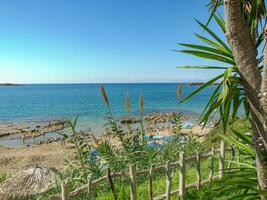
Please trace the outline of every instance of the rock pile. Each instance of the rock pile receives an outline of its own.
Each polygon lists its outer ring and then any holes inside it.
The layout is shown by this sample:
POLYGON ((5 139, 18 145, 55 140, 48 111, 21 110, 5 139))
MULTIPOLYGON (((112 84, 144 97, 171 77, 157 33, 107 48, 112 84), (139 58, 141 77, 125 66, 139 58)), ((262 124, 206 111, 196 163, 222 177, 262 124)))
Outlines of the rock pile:
MULTIPOLYGON (((156 112, 158 113, 153 113, 148 115, 144 117, 144 121, 146 122, 159 123, 165 123, 171 121, 173 118, 173 114, 176 114, 173 112, 166 112, 168 113, 160 112, 156 112)), ((124 118, 119 121, 123 124, 135 124, 139 122, 140 122, 140 118, 136 117, 132 117, 128 118, 124 118)))
POLYGON ((24 136, 26 138, 34 137, 42 135, 46 133, 48 133, 56 131, 61 130, 67 127, 67 124, 65 120, 50 120, 52 121, 44 122, 35 122, 28 123, 8 124, 4 124, 0 125, 0 137, 5 136, 16 134, 20 134, 24 136))

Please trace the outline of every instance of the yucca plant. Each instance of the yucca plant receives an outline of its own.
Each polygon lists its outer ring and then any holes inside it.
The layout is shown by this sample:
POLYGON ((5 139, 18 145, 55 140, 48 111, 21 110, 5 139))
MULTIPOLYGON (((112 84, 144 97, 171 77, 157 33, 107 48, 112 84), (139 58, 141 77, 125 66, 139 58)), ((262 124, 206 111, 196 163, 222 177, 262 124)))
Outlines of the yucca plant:
MULTIPOLYGON (((197 21, 199 26, 206 31, 208 37, 203 36, 195 33, 196 37, 205 45, 187 44, 181 43, 180 45, 188 49, 177 51, 191 55, 202 58, 216 61, 223 64, 219 66, 181 66, 177 68, 192 69, 210 69, 219 70, 219 74, 214 78, 213 78, 202 85, 189 95, 180 101, 180 104, 188 100, 198 93, 205 89, 205 88, 213 85, 217 85, 216 86, 209 100, 204 109, 200 118, 200 122, 205 125, 206 125, 211 118, 217 113, 220 113, 221 119, 223 121, 225 132, 230 115, 231 107, 233 111, 231 117, 235 118, 238 110, 242 103, 246 106, 244 107, 247 108, 246 104, 247 104, 244 94, 243 88, 240 84, 240 77, 237 70, 235 62, 230 49, 226 43, 221 39, 210 29, 201 22, 197 21), (223 70, 225 72, 220 72, 223 70)), ((225 34, 225 26, 222 17, 215 15, 214 17, 215 21, 220 28, 225 34)))
MULTIPOLYGON (((182 103, 188 100, 209 86, 216 85, 214 90, 200 117, 200 122, 205 126, 209 120, 213 118, 216 113, 220 115, 220 120, 223 126, 223 130, 224 134, 222 137, 225 141, 229 142, 229 137, 224 135, 229 131, 226 131, 230 123, 235 121, 237 116, 238 111, 242 105, 248 118, 250 111, 248 104, 246 93, 242 84, 243 78, 240 74, 231 50, 227 43, 217 35, 209 28, 201 22, 197 21, 198 25, 204 30, 208 37, 203 36, 195 33, 196 37, 204 44, 179 44, 182 46, 187 48, 187 49, 179 51, 180 52, 206 59, 215 61, 222 64, 221 65, 203 66, 186 66, 178 67, 187 69, 191 68, 198 69, 210 69, 219 70, 219 74, 215 77, 205 83, 194 91, 189 95, 179 102, 182 103)), ((244 185, 249 180, 251 184, 257 183, 257 175, 254 173, 250 173, 251 177, 253 174, 253 179, 249 176, 244 176, 250 174, 244 172, 242 177, 238 177, 239 181, 245 183, 239 185, 239 189, 242 189, 244 196, 251 196, 246 192, 246 188, 244 185)), ((226 35, 226 29, 224 21, 222 17, 213 13, 213 17, 216 23, 222 32, 226 35)), ((262 69, 262 55, 259 55, 257 60, 259 69, 262 69)), ((257 37, 256 45, 257 49, 262 43, 262 37, 257 37)), ((235 181, 229 181, 227 189, 232 186, 234 189, 235 181)), ((257 190, 253 190, 255 195, 255 191, 258 195, 263 191, 257 190)), ((254 146, 252 146, 250 151, 254 152, 254 146)), ((250 159, 255 163, 255 157, 250 159)), ((232 173, 236 173, 236 171, 231 171, 232 173)))
MULTIPOLYGON (((226 36, 226 38, 231 48, 233 56, 235 59, 239 73, 242 74, 242 85, 245 89, 246 98, 248 99, 249 110, 251 114, 251 119, 254 150, 256 151, 256 162, 258 182, 261 189, 267 191, 267 178, 266 174, 267 168, 267 133, 266 122, 267 114, 267 100, 266 96, 267 90, 267 48, 265 44, 266 38, 266 27, 267 29, 266 20, 266 8, 264 0, 220 0, 214 1, 212 0, 210 5, 213 7, 211 14, 211 18, 217 9, 222 5, 224 9, 226 36), (260 43, 264 44, 260 47, 257 45, 260 43)), ((260 199, 267 200, 266 196, 262 195, 260 199)))
POLYGON ((228 136, 222 135, 221 136, 225 141, 234 146, 236 150, 236 154, 241 154, 236 156, 238 160, 227 160, 227 162, 232 165, 227 170, 224 178, 219 181, 220 185, 214 192, 218 191, 222 194, 228 194, 232 191, 238 191, 236 194, 226 197, 222 195, 221 199, 226 198, 230 200, 239 199, 237 198, 244 199, 259 199, 261 195, 267 195, 267 192, 260 190, 258 186, 256 165, 255 162, 256 157, 255 156, 255 152, 253 148, 253 144, 250 132, 243 133, 233 130, 232 132, 233 134, 228 136))

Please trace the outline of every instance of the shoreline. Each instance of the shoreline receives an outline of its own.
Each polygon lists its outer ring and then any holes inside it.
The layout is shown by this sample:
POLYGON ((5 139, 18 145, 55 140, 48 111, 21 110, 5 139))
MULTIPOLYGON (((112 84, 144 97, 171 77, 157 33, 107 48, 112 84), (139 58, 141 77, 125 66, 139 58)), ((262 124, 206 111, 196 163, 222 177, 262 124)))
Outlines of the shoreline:
MULTIPOLYGON (((28 168, 37 164, 55 168, 61 170, 64 166, 64 162, 65 158, 71 158, 74 150, 68 141, 62 139, 58 139, 60 135, 57 135, 57 139, 54 138, 45 142, 38 143, 29 145, 25 145, 16 147, 12 147, 4 146, 0 144, 0 173, 5 173, 8 175, 18 170, 23 170, 28 168)), ((162 121, 155 124, 154 122, 146 123, 146 127, 145 131, 147 136, 154 136, 167 137, 173 135, 170 127, 172 123, 166 123, 166 121, 159 117, 162 121)), ((211 128, 207 127, 203 129, 200 125, 196 125, 194 122, 189 125, 192 127, 184 127, 181 132, 187 135, 195 136, 200 142, 204 140, 208 133, 211 128)), ((80 133, 86 140, 92 144, 96 144, 101 141, 108 140, 114 144, 115 146, 120 144, 107 132, 104 132, 101 136, 97 136, 91 132, 87 132, 85 131, 80 133)), ((161 114, 161 113, 157 116, 170 116, 170 113, 161 114)), ((154 119, 156 115, 150 114, 148 118, 154 119)), ((126 128, 127 124, 120 124, 126 128)), ((187 117, 183 117, 184 120, 188 119, 187 117)), ((137 124, 132 124, 133 128, 137 124)), ((9 141, 14 142, 14 139, 9 141)))
MULTIPOLYGON (((63 117, 55 119, 55 118, 48 119, 24 120, 17 122, 16 121, 10 122, 0 122, 0 145, 10 147, 20 147, 26 145, 32 145, 36 144, 49 143, 55 141, 61 140, 61 135, 59 134, 65 133, 69 134, 70 132, 67 128, 66 119, 65 121, 63 117)), ((195 124, 197 120, 197 116, 195 113, 192 115, 184 114, 184 112, 172 112, 166 111, 164 112, 152 112, 144 114, 144 119, 147 123, 151 123, 155 119, 157 118, 157 123, 164 123, 170 121, 173 113, 181 114, 183 122, 188 123, 195 124)), ((89 127, 83 118, 83 123, 79 124, 79 120, 77 130, 85 132, 94 133, 98 137, 105 135, 107 129, 100 124, 106 124, 105 119, 94 126, 96 127, 89 127)), ((134 124, 138 124, 139 116, 132 115, 131 118, 133 126, 137 126, 134 124)), ((123 126, 126 123, 122 121, 126 119, 126 117, 117 117, 117 119, 123 126)))
MULTIPOLYGON (((64 168, 64 162, 66 158, 71 159, 73 155, 74 149, 68 141, 64 145, 61 140, 49 143, 44 143, 40 145, 24 146, 25 147, 15 148, 6 147, 0 145, 0 174, 4 173, 9 176, 13 174, 14 172, 26 169, 37 164, 42 166, 51 167, 60 170, 64 168)), ((186 135, 196 136, 200 142, 205 140, 205 136, 207 136, 211 128, 207 128, 202 129, 202 127, 198 125, 191 128, 181 130, 186 135)), ((114 146, 119 145, 118 141, 109 135, 104 135, 101 137, 96 138, 95 142, 93 138, 88 142, 95 144, 101 141, 107 140, 111 141, 114 146)), ((173 135, 173 134, 169 132, 168 127, 158 132, 147 132, 148 135, 156 135, 166 137, 173 135)), ((151 141, 157 141, 155 138, 151 141)))

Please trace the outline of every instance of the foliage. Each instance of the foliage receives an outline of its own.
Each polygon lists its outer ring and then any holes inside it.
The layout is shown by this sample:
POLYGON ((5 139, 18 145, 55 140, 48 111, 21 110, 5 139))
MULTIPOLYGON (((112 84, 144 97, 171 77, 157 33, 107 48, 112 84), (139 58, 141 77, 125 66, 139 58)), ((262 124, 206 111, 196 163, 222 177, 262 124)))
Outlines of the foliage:
MULTIPOLYGON (((108 129, 110 134, 105 137, 100 139, 101 141, 96 144, 88 143, 80 134, 76 129, 79 115, 73 120, 68 119, 67 121, 72 133, 71 135, 64 135, 73 146, 75 149, 73 159, 66 161, 66 166, 61 175, 61 179, 69 179, 71 190, 72 190, 87 182, 87 177, 90 173, 95 179, 106 174, 108 169, 109 169, 113 172, 129 171, 129 164, 135 164, 138 169, 146 169, 150 167, 165 163, 168 161, 174 161, 178 160, 179 152, 184 151, 188 156, 196 152, 194 151, 203 149, 202 145, 197 142, 194 138, 183 135, 181 131, 181 115, 175 113, 172 120, 176 125, 173 130, 174 136, 168 138, 162 141, 148 141, 144 139, 145 131, 145 125, 143 122, 144 99, 141 95, 139 99, 140 119, 140 127, 131 127, 125 126, 116 120, 112 112, 108 96, 103 86, 101 84, 100 90, 107 108, 105 129, 108 129)), ((130 99, 128 95, 125 100, 125 107, 126 113, 130 118, 130 99)), ((107 192, 108 188, 105 182, 99 186, 95 195, 97 196, 100 191, 107 192)), ((114 181, 118 187, 122 187, 122 184, 125 184, 125 179, 119 180, 114 180, 114 181)), ((140 177, 139 179, 142 183, 147 182, 146 178, 140 177)), ((161 171, 159 174, 162 176, 161 171)))
MULTIPOLYGON (((242 9, 243 15, 247 25, 250 27, 251 33, 254 39, 258 39, 262 37, 262 33, 264 30, 265 24, 264 20, 266 19, 266 8, 265 1, 263 0, 259 0, 255 1, 251 0, 245 0, 240 2, 242 2, 242 9)), ((211 0, 208 6, 210 10, 210 16, 207 25, 214 16, 216 12, 223 4, 223 0, 211 0)))
MULTIPOLYGON (((204 142, 203 143, 203 147, 204 145, 205 149, 210 149, 212 146, 217 145, 219 148, 219 143, 221 139, 220 134, 221 136, 224 132, 222 123, 220 123, 214 127, 210 130, 208 135, 204 142)), ((227 133, 231 135, 233 132, 233 130, 237 130, 244 133, 247 132, 249 132, 251 128, 251 125, 249 119, 245 118, 237 118, 236 120, 231 122, 228 126, 228 131, 227 133)))
POLYGON ((1 183, 7 179, 7 177, 6 173, 0 173, 0 183, 1 183))
POLYGON ((73 159, 64 161, 66 162, 65 170, 62 170, 64 171, 60 173, 60 178, 63 179, 68 179, 72 183, 73 187, 77 187, 78 185, 86 183, 89 174, 93 174, 95 176, 93 177, 98 177, 102 175, 103 173, 103 169, 102 169, 100 164, 96 161, 96 157, 91 155, 89 152, 91 152, 92 147, 86 142, 76 130, 77 120, 78 122, 79 115, 72 121, 69 119, 67 119, 67 122, 73 134, 69 135, 68 135, 64 133, 64 138, 67 138, 70 143, 75 147, 73 159))
MULTIPOLYGON (((217 83, 217 84, 200 118, 200 122, 205 126, 210 119, 217 113, 219 114, 219 125, 215 130, 221 132, 221 138, 229 144, 234 145, 242 151, 242 159, 245 160, 238 163, 231 163, 233 165, 221 183, 221 187, 216 191, 220 190, 224 199, 232 199, 241 198, 252 199, 259 198, 259 194, 264 194, 263 191, 258 190, 257 174, 255 168, 255 160, 254 149, 251 141, 252 135, 246 136, 244 132, 238 132, 234 130, 231 130, 231 128, 238 118, 237 115, 242 104, 250 126, 249 115, 250 111, 248 105, 246 94, 242 85, 242 76, 240 75, 235 63, 231 50, 224 40, 220 38, 207 26, 198 21, 197 22, 209 37, 208 38, 197 34, 195 35, 206 45, 184 44, 179 44, 189 49, 180 51, 180 52, 192 55, 198 57, 215 61, 224 65, 220 66, 184 66, 179 68, 212 69, 225 71, 201 86, 182 100, 181 103, 188 100, 207 87, 217 83), (238 190, 237 195, 233 195, 233 197, 227 195, 230 190, 238 190)), ((210 14, 225 35, 225 24, 223 18, 219 15, 215 15, 215 13, 210 14)), ((262 36, 254 36, 256 48, 259 49, 263 41, 262 36)), ((262 55, 257 55, 258 67, 260 71, 262 67, 262 55)), ((258 27, 254 23, 251 19, 247 19, 254 33, 253 26, 258 27)), ((213 134, 209 137, 215 142, 218 138, 218 132, 217 135, 213 134)), ((244 1, 246 5, 249 4, 253 8, 255 1, 244 1)), ((215 4, 215 11, 222 1, 216 1, 218 5, 215 4)), ((245 14, 253 11, 244 9, 245 14)), ((246 129, 245 124, 244 124, 242 129, 246 129)), ((250 15, 246 15, 244 16, 251 17, 250 15)))
POLYGON ((180 114, 173 113, 172 119, 173 117, 174 126, 172 128, 171 132, 175 135, 177 136, 182 134, 181 129, 182 129, 182 125, 181 120, 182 122, 181 118, 182 120, 182 115, 180 114))
MULTIPOLYGON (((113 116, 112 111, 109 104, 106 103, 107 109, 107 123, 106 125, 112 133, 112 137, 119 142, 119 148, 114 146, 108 142, 102 143, 99 148, 101 157, 105 159, 109 163, 109 167, 113 170, 118 171, 127 170, 129 164, 136 164, 140 168, 147 168, 152 165, 160 164, 164 161, 171 160, 175 160, 179 154, 179 151, 184 151, 186 150, 188 154, 194 152, 198 144, 196 141, 189 137, 186 141, 183 141, 186 137, 181 137, 181 115, 175 114, 173 116, 173 120, 176 125, 174 128, 175 136, 166 141, 162 143, 163 148, 158 148, 156 147, 152 148, 148 146, 148 142, 144 140, 143 108, 143 99, 142 95, 139 99, 140 115, 140 127, 131 131, 127 131, 117 122, 113 116), (193 152, 193 149, 189 150, 191 147, 195 148, 193 152), (100 149, 105 149, 108 151, 103 151, 100 149), (182 142, 186 143, 181 146, 182 142), (105 148, 100 147, 103 145, 105 148), (191 142, 194 141, 195 143, 191 142)), ((107 94, 103 86, 100 86, 101 93, 105 102, 109 102, 107 94)), ((130 100, 128 96, 126 98, 126 111, 128 115, 130 112, 130 100)))
POLYGON ((260 195, 267 195, 267 191, 261 191, 258 187, 257 173, 256 168, 255 159, 255 154, 252 141, 251 132, 240 132, 236 130, 232 130, 232 134, 228 136, 220 135, 224 140, 230 144, 233 145, 240 155, 239 160, 235 161, 231 160, 226 161, 232 166, 226 171, 226 175, 220 182, 220 186, 217 190, 224 194, 223 197, 229 199, 234 199, 238 198, 247 199, 260 199, 260 195), (230 190, 234 190, 238 191, 235 195, 225 195, 224 193, 228 194, 230 190))
MULTIPOLYGON (((236 119, 238 111, 243 103, 244 110, 248 113, 248 109, 247 102, 245 94, 244 89, 241 84, 241 79, 238 72, 232 53, 228 45, 218 36, 209 28, 201 22, 197 21, 199 26, 206 31, 208 37, 203 36, 198 34, 195 34, 198 39, 206 45, 184 44, 179 44, 189 49, 178 51, 180 52, 188 54, 206 59, 213 60, 223 64, 222 66, 183 66, 178 68, 184 68, 205 69, 224 70, 223 74, 220 72, 217 76, 204 84, 182 100, 179 102, 182 103, 188 100, 198 93, 204 90, 206 87, 211 86, 216 83, 216 87, 211 95, 209 100, 204 109, 200 118, 200 122, 205 125, 211 120, 216 113, 219 113, 223 126, 224 131, 225 133, 230 119, 233 121, 236 119)), ((220 15, 214 15, 214 19, 221 31, 225 34, 225 25, 224 21, 220 15)))

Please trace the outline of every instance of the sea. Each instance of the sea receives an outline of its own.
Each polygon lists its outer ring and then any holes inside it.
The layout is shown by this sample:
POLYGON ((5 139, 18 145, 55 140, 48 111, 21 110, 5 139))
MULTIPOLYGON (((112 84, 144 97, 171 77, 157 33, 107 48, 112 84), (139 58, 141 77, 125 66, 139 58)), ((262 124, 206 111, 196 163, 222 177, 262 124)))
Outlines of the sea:
MULTIPOLYGON (((107 109, 101 95, 99 88, 99 84, 27 84, 16 86, 0 86, 0 124, 11 123, 19 123, 27 121, 37 121, 67 118, 73 119, 79 114, 79 119, 77 125, 78 129, 85 130, 90 130, 98 135, 103 134, 103 127, 106 123, 106 117, 107 109)), ((200 86, 192 86, 186 83, 182 84, 182 97, 177 98, 177 93, 178 83, 129 83, 121 84, 111 83, 109 84, 103 84, 110 102, 113 115, 118 119, 126 115, 125 106, 125 98, 128 94, 130 98, 130 105, 131 115, 135 116, 139 116, 139 97, 141 94, 144 98, 144 113, 147 114, 157 112, 180 112, 190 117, 190 119, 195 120, 199 117, 211 94, 216 86, 210 86, 189 100, 181 104, 178 102, 200 86)), ((3 139, 0 138, 0 146, 3 139)))

